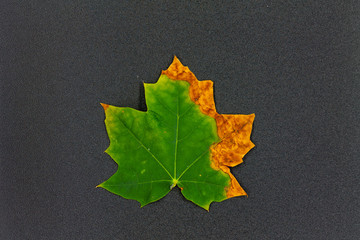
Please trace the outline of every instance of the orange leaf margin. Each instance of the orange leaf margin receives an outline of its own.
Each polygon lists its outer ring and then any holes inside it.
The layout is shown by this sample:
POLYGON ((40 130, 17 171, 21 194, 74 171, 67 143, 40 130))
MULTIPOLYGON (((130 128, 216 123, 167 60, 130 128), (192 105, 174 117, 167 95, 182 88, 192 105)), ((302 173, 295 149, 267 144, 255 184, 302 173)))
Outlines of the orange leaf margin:
POLYGON ((217 126, 217 132, 221 141, 210 148, 211 153, 212 167, 217 170, 219 169, 229 175, 231 180, 231 184, 226 190, 227 199, 228 198, 247 195, 236 179, 232 174, 229 167, 233 167, 243 162, 244 155, 255 146, 250 139, 255 114, 245 115, 218 114, 216 110, 213 95, 213 82, 210 80, 199 81, 189 69, 189 68, 183 65, 175 55, 174 60, 167 70, 163 70, 162 73, 174 80, 183 80, 190 83, 190 99, 196 104, 200 106, 200 110, 205 114, 215 119, 217 126))

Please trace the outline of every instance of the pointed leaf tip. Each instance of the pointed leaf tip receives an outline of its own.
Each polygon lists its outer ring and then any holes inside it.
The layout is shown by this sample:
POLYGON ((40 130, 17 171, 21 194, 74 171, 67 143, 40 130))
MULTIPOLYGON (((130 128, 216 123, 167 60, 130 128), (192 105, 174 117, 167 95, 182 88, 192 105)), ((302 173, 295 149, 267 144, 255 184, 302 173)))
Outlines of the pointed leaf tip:
POLYGON ((100 103, 104 109, 105 112, 109 107, 109 105, 108 104, 100 103))
POLYGON ((172 64, 179 64, 183 65, 180 61, 176 55, 174 55, 173 62, 172 64))

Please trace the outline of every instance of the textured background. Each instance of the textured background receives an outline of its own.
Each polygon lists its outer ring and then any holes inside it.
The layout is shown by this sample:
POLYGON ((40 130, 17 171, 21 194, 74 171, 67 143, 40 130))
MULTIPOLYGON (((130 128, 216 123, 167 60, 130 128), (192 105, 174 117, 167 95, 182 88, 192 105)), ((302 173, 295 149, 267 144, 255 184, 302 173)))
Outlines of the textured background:
POLYGON ((0 239, 358 239, 360 232, 360 151, 360 101, 360 30, 360 7, 358 1, 317 1, 278 3, 274 1, 238 1, 222 3, 212 3, 197 1, 186 3, 180 1, 148 3, 144 1, 29 1, 4 1, 0 3, 1 114, 0 217, 0 239), (162 69, 167 69, 175 53, 195 74, 200 80, 211 79, 215 85, 215 99, 219 113, 256 113, 252 139, 257 146, 246 155, 244 164, 231 169, 249 194, 249 198, 235 198, 211 205, 209 213, 185 200, 177 188, 159 202, 140 208, 136 201, 127 200, 95 187, 115 172, 117 166, 104 151, 109 144, 103 121, 104 114, 99 102, 145 110, 142 82, 156 82, 162 69))

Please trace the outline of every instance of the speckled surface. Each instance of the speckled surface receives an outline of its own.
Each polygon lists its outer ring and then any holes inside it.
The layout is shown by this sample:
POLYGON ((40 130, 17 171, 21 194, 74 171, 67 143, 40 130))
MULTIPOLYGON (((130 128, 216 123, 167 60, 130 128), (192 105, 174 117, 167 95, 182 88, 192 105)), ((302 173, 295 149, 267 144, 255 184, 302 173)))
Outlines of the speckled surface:
POLYGON ((4 1, 0 2, 0 76, 1 80, 0 151, 0 239, 357 239, 360 234, 360 159, 360 102, 359 3, 355 1, 324 1, 276 3, 272 1, 238 1, 222 3, 181 3, 177 1, 171 3, 132 1, 50 1, 46 3, 32 1, 4 1), (95 187, 116 171, 116 165, 104 151, 109 144, 104 123, 104 114, 100 102, 139 109, 145 109, 143 82, 155 83, 162 70, 170 66, 174 53, 201 80, 210 79, 214 82, 216 107, 219 113, 256 113, 252 137, 256 147, 245 156, 244 163, 231 170, 249 195, 212 204, 209 213, 184 199, 178 189, 174 189, 162 200, 141 208, 136 201, 127 200, 95 187))

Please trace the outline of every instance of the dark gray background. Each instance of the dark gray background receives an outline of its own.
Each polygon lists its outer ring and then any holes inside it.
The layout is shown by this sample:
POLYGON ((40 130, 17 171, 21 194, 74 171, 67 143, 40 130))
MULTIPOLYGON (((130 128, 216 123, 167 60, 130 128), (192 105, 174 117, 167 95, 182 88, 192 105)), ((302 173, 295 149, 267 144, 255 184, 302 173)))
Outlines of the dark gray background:
POLYGON ((0 220, 0 239, 358 239, 360 232, 360 213, 359 186, 360 162, 359 45, 359 1, 294 1, 287 3, 277 3, 273 1, 228 1, 212 3, 198 1, 145 3, 141 1, 115 1, 0 1, 1 115, 0 220), (195 74, 201 80, 210 79, 214 81, 216 106, 220 113, 256 114, 252 139, 257 146, 246 155, 244 164, 232 169, 233 173, 249 194, 248 198, 235 198, 211 205, 209 213, 185 200, 178 189, 174 189, 164 198, 143 208, 135 201, 123 199, 95 186, 105 180, 116 171, 116 165, 104 151, 109 143, 103 122, 104 114, 99 102, 145 110, 142 82, 156 82, 162 69, 167 69, 175 53, 195 74))

